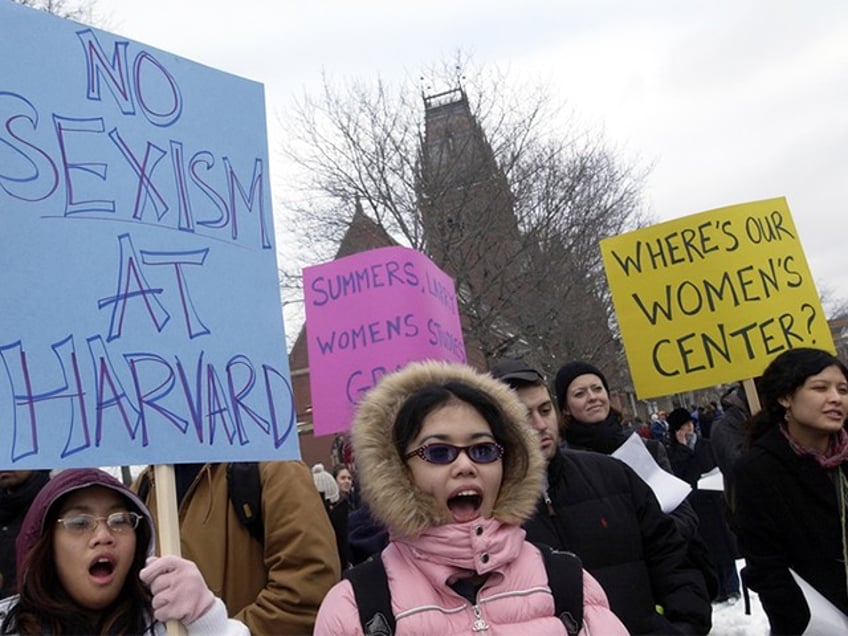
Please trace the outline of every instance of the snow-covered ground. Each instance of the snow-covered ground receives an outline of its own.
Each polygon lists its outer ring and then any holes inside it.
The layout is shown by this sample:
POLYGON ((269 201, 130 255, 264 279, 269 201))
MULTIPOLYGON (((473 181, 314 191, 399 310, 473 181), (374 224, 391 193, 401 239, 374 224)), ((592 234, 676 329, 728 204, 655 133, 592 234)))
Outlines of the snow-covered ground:
MULTIPOLYGON (((751 605, 751 615, 745 615, 745 605, 743 597, 734 604, 724 603, 714 604, 712 619, 713 626, 709 636, 765 636, 769 633, 768 621, 760 603, 757 594, 749 590, 751 605)), ((744 560, 738 560, 737 570, 744 566, 744 560)))

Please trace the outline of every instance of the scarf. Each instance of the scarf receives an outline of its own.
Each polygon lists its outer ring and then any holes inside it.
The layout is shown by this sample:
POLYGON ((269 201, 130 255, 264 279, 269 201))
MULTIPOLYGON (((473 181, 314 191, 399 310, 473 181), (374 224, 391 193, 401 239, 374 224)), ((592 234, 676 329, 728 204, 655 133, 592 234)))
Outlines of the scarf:
POLYGON ((781 422, 779 426, 781 432, 787 440, 792 451, 799 456, 810 456, 823 468, 835 483, 842 538, 843 567, 845 571, 846 583, 848 589, 848 503, 846 495, 848 488, 848 481, 840 466, 848 460, 848 432, 843 428, 831 437, 827 450, 823 453, 802 445, 792 438, 785 422, 781 422))
POLYGON ((792 438, 785 423, 780 422, 780 431, 787 440, 794 453, 799 456, 811 456, 824 470, 830 470, 839 466, 848 460, 848 432, 843 428, 833 435, 826 451, 823 453, 811 448, 804 446, 792 438))
POLYGON ((597 423, 587 423, 573 419, 569 420, 565 432, 565 438, 570 447, 577 449, 586 449, 609 455, 619 448, 630 435, 621 425, 618 415, 611 410, 606 419, 597 423))

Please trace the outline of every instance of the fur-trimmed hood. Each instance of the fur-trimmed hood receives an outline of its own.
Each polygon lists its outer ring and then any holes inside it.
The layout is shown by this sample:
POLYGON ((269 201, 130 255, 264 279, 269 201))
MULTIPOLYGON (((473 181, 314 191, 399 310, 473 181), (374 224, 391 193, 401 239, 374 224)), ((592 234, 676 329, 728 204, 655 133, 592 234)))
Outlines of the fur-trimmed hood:
POLYGON ((394 445, 392 432, 398 412, 409 397, 427 385, 442 385, 450 381, 458 381, 485 393, 500 408, 510 440, 499 440, 505 447, 505 458, 516 450, 519 444, 525 448, 528 461, 526 468, 505 460, 502 485, 494 506, 493 517, 502 522, 519 525, 533 514, 542 487, 545 465, 536 434, 528 422, 526 408, 512 389, 505 384, 466 365, 444 362, 429 361, 412 363, 397 372, 384 376, 375 387, 365 395, 356 412, 351 432, 351 437, 362 496, 369 504, 373 516, 387 527, 393 535, 415 537, 428 528, 453 522, 438 506, 432 496, 423 492, 413 483, 407 463, 400 455, 394 445))

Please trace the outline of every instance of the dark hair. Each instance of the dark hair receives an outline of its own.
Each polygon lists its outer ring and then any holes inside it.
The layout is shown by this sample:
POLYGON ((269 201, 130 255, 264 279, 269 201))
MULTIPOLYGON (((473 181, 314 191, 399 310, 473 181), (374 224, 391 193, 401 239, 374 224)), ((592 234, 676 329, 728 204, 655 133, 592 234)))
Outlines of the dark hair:
POLYGON ((761 436, 770 428, 784 421, 786 409, 779 403, 779 399, 790 396, 812 376, 831 366, 837 366, 848 381, 848 369, 838 358, 826 351, 814 348, 796 348, 785 351, 772 360, 763 373, 757 385, 762 408, 749 422, 749 443, 752 443, 761 436))
POLYGON ((410 441, 418 435, 427 416, 438 408, 451 402, 458 401, 466 403, 475 409, 490 426, 494 440, 504 447, 504 475, 525 473, 529 466, 529 455, 517 431, 505 424, 506 416, 496 402, 487 393, 461 382, 452 380, 440 385, 434 384, 426 385, 408 397, 401 407, 396 417, 392 431, 393 441, 396 449, 403 459, 410 441))
MULTIPOLYGON (((136 545, 133 560, 120 594, 109 606, 97 613, 98 617, 95 623, 80 608, 63 587, 56 573, 53 538, 61 503, 69 495, 65 495, 55 501, 45 516, 44 530, 31 550, 27 553, 21 566, 26 573, 19 591, 19 599, 4 619, 0 631, 4 634, 38 635, 49 634, 142 634, 150 631, 153 622, 151 593, 139 578, 138 573, 144 567, 153 532, 144 518, 136 529, 136 545)), ((132 502, 124 498, 130 511, 142 513, 132 502)), ((94 484, 86 489, 100 485, 94 484)))
POLYGON ((336 464, 333 468, 331 473, 334 478, 338 477, 339 473, 344 470, 347 470, 352 476, 352 471, 346 464, 340 463, 341 464, 336 464))

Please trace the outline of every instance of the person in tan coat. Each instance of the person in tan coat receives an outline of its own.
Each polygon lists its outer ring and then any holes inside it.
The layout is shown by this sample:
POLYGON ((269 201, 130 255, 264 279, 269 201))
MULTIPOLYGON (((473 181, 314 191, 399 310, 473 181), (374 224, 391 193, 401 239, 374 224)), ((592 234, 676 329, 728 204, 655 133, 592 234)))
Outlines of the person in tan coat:
MULTIPOLYGON (((229 499, 226 463, 188 464, 175 466, 182 556, 195 562, 213 593, 223 599, 231 616, 244 622, 253 634, 271 635, 276 634, 301 635, 311 634, 319 605, 327 592, 340 578, 340 567, 333 530, 308 467, 300 461, 259 462, 261 503, 264 525, 264 541, 261 545, 239 520, 229 499)), ((150 480, 145 502, 155 515, 156 486, 151 468, 147 468, 136 482, 136 490, 145 479, 150 480)))

